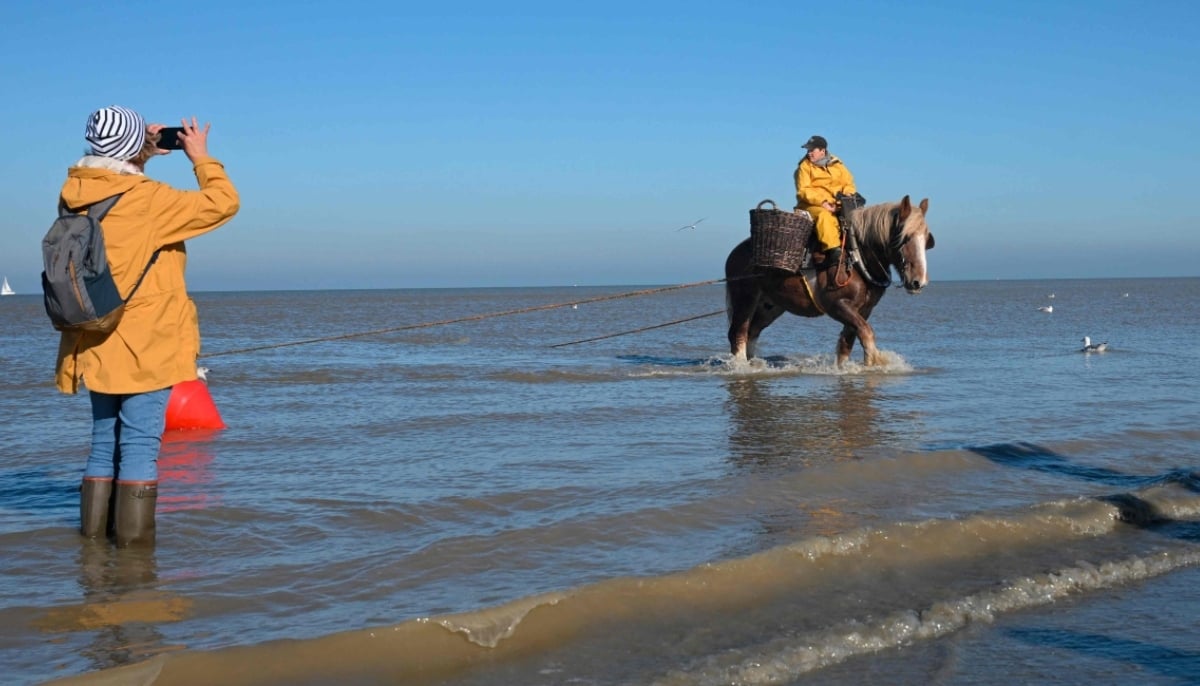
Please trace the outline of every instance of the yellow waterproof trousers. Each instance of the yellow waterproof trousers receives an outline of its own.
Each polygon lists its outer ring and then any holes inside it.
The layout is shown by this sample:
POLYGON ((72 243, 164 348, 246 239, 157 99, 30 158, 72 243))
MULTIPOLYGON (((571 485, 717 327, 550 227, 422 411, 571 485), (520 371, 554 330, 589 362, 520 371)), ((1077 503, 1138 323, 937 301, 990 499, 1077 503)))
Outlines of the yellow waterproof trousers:
POLYGON ((818 205, 804 207, 814 218, 816 236, 820 246, 820 250, 824 252, 840 246, 839 222, 837 216, 823 207, 818 205))

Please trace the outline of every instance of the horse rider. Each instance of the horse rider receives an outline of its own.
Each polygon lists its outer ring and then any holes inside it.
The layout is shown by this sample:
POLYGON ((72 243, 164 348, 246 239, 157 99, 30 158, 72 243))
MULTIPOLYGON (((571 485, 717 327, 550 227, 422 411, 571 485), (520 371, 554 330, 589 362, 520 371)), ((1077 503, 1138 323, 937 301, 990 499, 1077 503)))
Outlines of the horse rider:
POLYGON ((841 160, 829 154, 827 141, 823 136, 813 135, 803 146, 808 152, 800 162, 794 174, 797 201, 796 210, 807 210, 814 219, 819 251, 813 255, 815 264, 822 269, 838 264, 841 256, 838 215, 838 195, 855 196, 856 190, 853 175, 841 160))

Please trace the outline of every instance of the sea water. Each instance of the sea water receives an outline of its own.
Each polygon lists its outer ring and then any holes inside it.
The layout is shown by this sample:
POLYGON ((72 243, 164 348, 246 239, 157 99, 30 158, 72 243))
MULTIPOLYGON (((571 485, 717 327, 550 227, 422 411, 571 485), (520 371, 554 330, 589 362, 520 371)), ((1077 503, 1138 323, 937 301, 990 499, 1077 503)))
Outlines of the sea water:
POLYGON ((756 360, 731 360, 722 315, 648 328, 724 309, 720 284, 659 292, 643 287, 197 293, 209 387, 228 429, 169 433, 160 457, 158 544, 152 551, 118 551, 78 536, 78 484, 89 445, 88 397, 59 395, 51 383, 57 340, 33 295, 0 300, 0 671, 6 683, 309 684, 828 684, 1195 683, 1200 670, 1196 588, 1200 580, 1200 354, 1200 279, 933 282, 919 297, 892 290, 872 315, 885 366, 834 365, 836 321, 785 316, 763 333, 756 360), (1109 344, 1103 354, 1080 353, 1084 335, 1109 344))

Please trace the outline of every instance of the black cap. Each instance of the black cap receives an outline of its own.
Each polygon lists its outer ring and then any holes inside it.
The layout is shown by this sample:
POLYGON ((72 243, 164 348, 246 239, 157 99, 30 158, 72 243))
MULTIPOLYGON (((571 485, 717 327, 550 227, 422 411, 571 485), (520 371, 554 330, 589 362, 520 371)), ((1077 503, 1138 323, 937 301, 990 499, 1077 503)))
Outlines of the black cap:
POLYGON ((826 140, 824 137, 817 135, 813 135, 803 146, 807 150, 819 149, 828 150, 828 145, 826 140))

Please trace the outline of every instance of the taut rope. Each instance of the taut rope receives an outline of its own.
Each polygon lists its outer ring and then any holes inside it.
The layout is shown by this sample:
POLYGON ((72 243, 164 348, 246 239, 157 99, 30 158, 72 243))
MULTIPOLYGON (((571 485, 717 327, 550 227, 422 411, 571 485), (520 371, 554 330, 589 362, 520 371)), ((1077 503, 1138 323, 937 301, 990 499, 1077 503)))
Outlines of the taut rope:
POLYGON ((694 316, 631 330, 603 335, 590 338, 550 345, 551 348, 557 348, 622 336, 675 325, 691 321, 724 314, 726 311, 724 309, 694 316))
MULTIPOLYGON (((600 296, 575 301, 534 306, 498 312, 487 313, 452 319, 412 324, 360 332, 243 348, 212 353, 201 353, 197 358, 208 358, 323 342, 348 339, 453 324, 554 309, 592 303, 635 297, 720 283, 731 279, 724 278, 600 296)), ((671 323, 649 327, 643 330, 650 329, 690 320, 686 319, 671 323)), ((713 316, 717 313, 712 313, 693 318, 713 316)), ((737 279, 750 277, 733 277, 737 279)))

